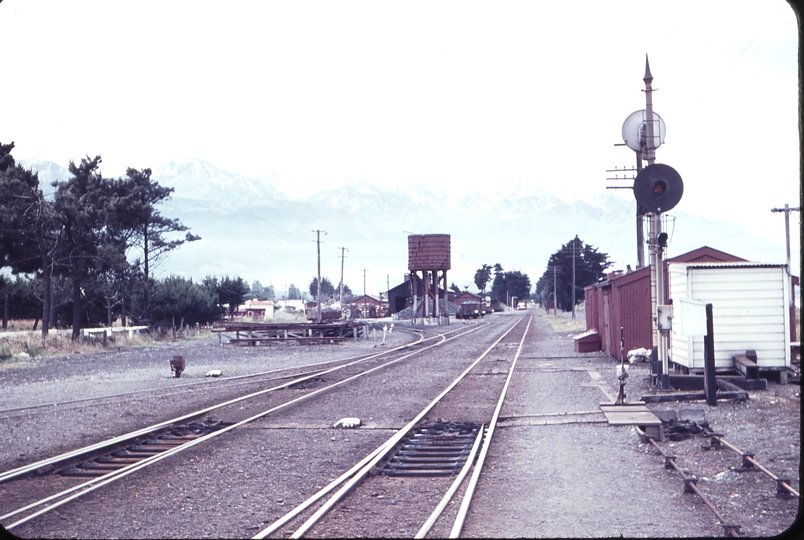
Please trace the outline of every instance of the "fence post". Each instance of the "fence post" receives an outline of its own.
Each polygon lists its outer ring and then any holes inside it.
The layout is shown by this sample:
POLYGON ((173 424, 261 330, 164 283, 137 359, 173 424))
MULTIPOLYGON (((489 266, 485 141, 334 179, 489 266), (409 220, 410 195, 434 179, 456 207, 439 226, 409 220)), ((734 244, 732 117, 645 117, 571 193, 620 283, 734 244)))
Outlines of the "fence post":
POLYGON ((717 398, 716 394, 717 388, 715 368, 715 359, 714 340, 713 323, 712 304, 710 303, 705 305, 706 313, 706 319, 707 333, 704 339, 704 354, 705 366, 704 380, 706 400, 708 405, 713 406, 717 406, 717 398))

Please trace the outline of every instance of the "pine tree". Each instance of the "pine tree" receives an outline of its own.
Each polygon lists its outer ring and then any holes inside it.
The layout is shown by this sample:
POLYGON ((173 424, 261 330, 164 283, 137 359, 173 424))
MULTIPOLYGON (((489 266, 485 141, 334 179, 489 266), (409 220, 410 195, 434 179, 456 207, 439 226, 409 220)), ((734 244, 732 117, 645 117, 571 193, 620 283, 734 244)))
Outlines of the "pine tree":
POLYGON ((572 304, 573 294, 573 265, 575 278, 575 299, 576 305, 584 300, 584 288, 604 279, 605 271, 612 263, 608 259, 608 254, 598 252, 597 248, 583 243, 577 236, 551 255, 548 261, 548 268, 538 281, 536 288, 536 295, 543 300, 554 300, 558 308, 564 311, 570 311, 574 308, 572 304), (554 274, 556 279, 555 287, 557 298, 553 299, 553 284, 554 274))

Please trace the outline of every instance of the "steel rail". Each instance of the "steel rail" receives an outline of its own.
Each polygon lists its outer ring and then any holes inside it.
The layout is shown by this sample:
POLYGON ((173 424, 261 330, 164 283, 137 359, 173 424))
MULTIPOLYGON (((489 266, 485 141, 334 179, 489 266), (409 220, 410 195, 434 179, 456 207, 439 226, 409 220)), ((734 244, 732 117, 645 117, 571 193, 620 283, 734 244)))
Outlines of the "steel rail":
POLYGON ((775 474, 755 460, 753 455, 742 451, 719 436, 712 434, 711 436, 712 440, 729 448, 738 454, 740 454, 744 461, 756 467, 777 482, 777 485, 788 491, 793 496, 800 499, 800 494, 785 480, 775 475, 775 474))
POLYGON ((509 386, 526 337, 533 319, 533 314, 529 319, 524 333, 516 352, 502 391, 488 428, 486 439, 469 483, 466 492, 463 496, 459 510, 450 533, 450 538, 455 538, 459 537, 470 505, 473 497, 474 491, 484 464, 490 446, 494 432, 504 401, 509 386))
MULTIPOLYGON (((422 352, 440 345, 446 341, 460 337, 479 328, 476 327, 462 334, 448 338, 441 336, 442 340, 430 346, 410 352, 400 357, 332 384, 286 402, 241 421, 188 442, 117 470, 31 504, 0 517, 0 521, 7 518, 67 495, 66 497, 9 525, 5 526, 7 530, 16 527, 41 515, 57 508, 90 492, 139 470, 222 434, 257 420, 279 410, 378 370, 422 352)), ((334 371, 348 366, 344 365, 335 367, 327 371, 334 371)), ((294 384, 299 381, 295 381, 285 385, 294 384)), ((386 351, 375 356, 382 356, 386 351)), ((353 361, 350 365, 358 363, 353 361)), ((233 402, 241 401, 238 399, 233 402)))
POLYGON ((325 370, 315 372, 284 384, 255 392, 178 417, 171 419, 116 437, 36 462, 0 473, 0 483, 4 482, 45 467, 98 450, 122 443, 164 428, 172 424, 191 419, 229 405, 290 386, 309 379, 382 356, 393 353, 416 344, 420 344, 432 339, 438 339, 439 335, 428 338, 424 338, 411 344, 407 344, 371 355, 325 370))
MULTIPOLYGON (((236 385, 224 385, 223 383, 237 380, 264 376, 284 371, 290 371, 294 369, 307 368, 315 366, 323 366, 339 362, 350 361, 366 357, 366 355, 357 355, 342 359, 306 364, 301 366, 280 368, 251 374, 217 378, 213 380, 208 379, 170 386, 163 388, 151 388, 98 396, 82 398, 57 402, 4 409, 0 409, 0 416, 4 413, 54 407, 79 403, 96 400, 111 399, 133 395, 159 391, 167 389, 173 390, 202 385, 214 385, 218 387, 228 387, 236 385)), ((390 349, 385 352, 390 352, 415 345, 430 338, 425 338, 421 332, 410 332, 419 335, 419 339, 407 344, 390 349)), ((165 396, 175 395, 182 392, 173 392, 161 395, 165 396)), ((285 377, 294 377, 311 373, 302 373, 285 377)), ((244 381, 236 384, 250 384, 252 381, 244 381)), ((367 355, 369 359, 377 355, 367 355)), ((2 416, 1 418, 9 418, 12 416, 2 416)), ((276 377, 268 380, 276 380, 276 377)), ((264 381, 253 381, 257 382, 266 382, 264 381)))
POLYGON ((694 475, 689 476, 680 468, 676 462, 676 456, 668 455, 653 438, 643 434, 643 435, 651 445, 655 447, 665 459, 665 468, 672 468, 682 475, 685 486, 685 492, 692 492, 696 493, 710 510, 724 529, 725 534, 735 537, 740 537, 740 525, 734 524, 729 524, 724 517, 718 510, 705 496, 697 486, 697 479, 694 475))
MULTIPOLYGON (((0 415, 4 413, 22 411, 23 414, 0 416, 1 419, 8 419, 23 416, 25 411, 30 411, 33 415, 33 410, 38 409, 58 407, 94 401, 100 401, 140 394, 144 394, 169 390, 176 390, 170 392, 160 393, 160 397, 167 397, 185 393, 187 387, 202 385, 214 386, 218 388, 229 388, 240 385, 267 382, 316 373, 320 373, 321 369, 314 372, 303 372, 299 374, 276 377, 251 381, 239 381, 232 384, 224 384, 240 379, 259 377, 282 371, 288 371, 296 368, 281 368, 259 373, 200 381, 168 387, 151 388, 93 397, 82 398, 58 402, 5 409, 0 410, 0 415)), ((109 405, 106 403, 99 403, 98 406, 109 405)))
MULTIPOLYGON (((521 321, 521 319, 513 324, 450 384, 406 425, 380 446, 384 451, 379 452, 355 474, 329 499, 291 535, 291 538, 300 538, 338 502, 360 482, 365 478, 373 467, 377 465, 408 433, 412 431, 422 418, 438 403, 465 377, 475 368, 477 364, 491 352, 521 321)), ((286 515, 253 537, 254 539, 263 538, 277 529, 280 521, 286 522, 286 515)), ((306 501, 290 512, 297 514, 296 510, 303 505, 309 506, 312 502, 306 501)), ((473 328, 480 328, 480 325, 473 328)))
POLYGON ((253 537, 255 539, 262 539, 271 534, 291 520, 351 477, 374 458, 378 454, 385 451, 388 441, 379 446, 351 468, 309 498, 298 505, 292 510, 253 537))
POLYGON ((459 474, 432 513, 413 538, 417 539, 421 539, 425 537, 442 513, 458 489, 473 465, 475 457, 483 439, 485 430, 485 423, 480 428, 472 448, 459 474))

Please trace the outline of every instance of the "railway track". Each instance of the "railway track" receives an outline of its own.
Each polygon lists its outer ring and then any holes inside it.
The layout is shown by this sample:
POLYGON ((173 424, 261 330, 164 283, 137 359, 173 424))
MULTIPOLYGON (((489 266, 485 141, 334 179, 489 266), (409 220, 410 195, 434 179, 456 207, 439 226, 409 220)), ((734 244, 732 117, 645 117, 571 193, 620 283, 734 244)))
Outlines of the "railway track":
MULTIPOLYGON (((234 385, 273 382, 286 379, 286 383, 240 396, 202 409, 115 437, 111 439, 0 473, 0 483, 31 473, 39 471, 49 472, 54 465, 72 459, 79 459, 107 449, 113 449, 120 444, 135 440, 144 436, 156 436, 174 424, 193 420, 226 406, 239 403, 248 399, 294 385, 299 385, 328 372, 375 359, 391 356, 426 342, 426 338, 420 334, 416 341, 383 352, 360 355, 342 360, 312 364, 298 368, 288 368, 268 371, 255 374, 221 380, 218 388, 234 385), (250 379, 245 382, 240 379, 250 379)), ((164 396, 173 396, 174 392, 164 392, 164 389, 145 389, 133 392, 127 392, 103 396, 77 399, 64 402, 5 410, 7 411, 24 412, 41 411, 67 404, 95 404, 103 407, 111 400, 157 392, 164 396)), ((185 389, 208 383, 203 381, 198 383, 188 383, 180 386, 185 389)), ((440 339, 438 335, 428 339, 440 339)))
POLYGON ((0 517, 0 521, 8 530, 14 528, 133 473, 258 419, 409 358, 441 344, 477 330, 483 325, 470 325, 439 332, 431 332, 429 337, 420 336, 417 341, 371 354, 367 354, 336 362, 325 362, 311 370, 285 377, 286 382, 255 392, 101 442, 8 471, 0 474, 0 483, 32 475, 50 472, 60 466, 67 476, 92 476, 91 480, 77 484, 9 511, 0 517), (235 420, 206 422, 207 426, 197 420, 214 412, 221 415, 237 416, 235 410, 244 410, 243 403, 279 390, 294 388, 294 396, 257 414, 235 420), (198 433, 189 434, 182 422, 195 422, 198 433), (323 380, 321 376, 328 376, 327 384, 321 386, 315 383, 323 380), (309 380, 315 384, 305 385, 309 380))
POLYGON ((172 423, 106 449, 53 466, 54 474, 91 460, 86 477, 26 474, 0 485, 0 523, 21 536, 87 535, 137 537, 420 537, 520 535, 529 536, 617 536, 620 529, 579 521, 610 512, 613 494, 633 526, 624 536, 644 534, 693 536, 753 534, 757 519, 743 521, 734 503, 756 498, 758 513, 786 512, 797 496, 797 477, 785 478, 779 451, 769 455, 778 461, 763 471, 767 454, 742 451, 746 438, 733 445, 716 433, 700 434, 716 452, 701 452, 707 465, 698 469, 697 442, 649 442, 637 448, 638 437, 630 428, 606 426, 596 405, 609 400, 596 371, 608 366, 545 344, 553 335, 528 339, 528 352, 521 355, 528 315, 494 317, 477 324, 422 330, 419 343, 373 354, 359 355, 334 363, 307 364, 303 374, 274 373, 266 376, 263 393, 193 417, 172 419, 172 423), (602 467, 619 469, 602 476, 616 478, 616 495, 592 478, 602 467), (656 455, 665 452, 680 467, 661 472, 656 455), (658 510, 645 530, 646 512, 629 514, 646 503, 658 510), (42 489, 30 490, 39 497, 24 499, 27 484, 54 487, 47 498, 42 489), (334 428, 333 420, 355 416, 356 428, 334 428), (711 515, 697 488, 719 514, 711 515), (487 528, 492 517, 499 529, 487 528), (517 519, 527 524, 517 529, 517 519))
MULTIPOLYGON (((726 516, 723 509, 718 507, 706 492, 706 488, 699 484, 700 474, 679 464, 680 456, 675 455, 668 450, 665 445, 660 443, 637 428, 641 438, 652 446, 664 459, 664 468, 678 473, 683 481, 683 493, 696 495, 709 510, 723 529, 724 536, 738 538, 742 536, 741 527, 739 523, 739 516, 726 516)), ((741 466, 730 468, 734 471, 747 472, 760 472, 768 476, 775 485, 775 496, 780 499, 795 499, 800 500, 800 493, 793 487, 791 479, 779 477, 766 467, 756 460, 754 454, 749 452, 744 452, 708 428, 704 428, 696 435, 709 439, 707 444, 701 445, 703 451, 731 450, 742 458, 741 466)), ((693 460, 693 456, 688 454, 681 459, 688 462, 693 460)), ((734 495, 739 497, 739 492, 734 495)))
MULTIPOLYGON (((451 525, 450 538, 459 537, 482 468, 517 360, 529 328, 531 318, 521 318, 512 325, 462 373, 408 423, 345 473, 254 536, 255 539, 262 539, 278 533, 283 526, 296 524, 284 534, 291 532, 290 538, 300 538, 309 533, 315 535, 316 526, 333 533, 332 521, 338 520, 336 506, 347 497, 354 497, 353 491, 358 487, 363 493, 388 489, 400 489, 399 482, 387 482, 388 478, 402 477, 429 480, 436 476, 456 476, 433 506, 431 514, 423 519, 415 538, 424 538, 439 519, 444 509, 463 486, 460 508, 451 525), (459 414, 454 404, 445 403, 447 397, 455 395, 467 378, 492 366, 506 378, 498 383, 483 402, 484 407, 475 408, 471 419, 462 419, 460 423, 443 421, 438 415, 459 414), (471 470, 469 485, 461 486, 471 470), (433 422, 426 420, 435 416, 439 418, 433 422), (506 364, 502 369, 498 363, 502 361, 506 364), (492 350, 498 354, 490 358, 492 350), (511 343, 515 348, 505 347, 511 343)), ((353 531, 338 530, 335 535, 354 535, 353 531)))
MULTIPOLYGON (((48 414, 57 409, 62 410, 80 407, 99 407, 143 396, 157 394, 163 397, 178 396, 202 388, 213 387, 217 389, 248 385, 258 384, 314 374, 334 365, 351 362, 365 358, 374 358, 375 352, 345 358, 292 367, 286 367, 235 376, 224 376, 177 384, 172 384, 169 388, 153 387, 124 392, 16 407, 12 407, 0 409, 0 420, 39 414, 48 414)), ((461 331, 460 327, 446 332, 438 333, 424 329, 419 330, 402 328, 397 328, 398 333, 407 333, 414 336, 414 341, 398 347, 404 348, 414 346, 417 342, 425 340, 425 334, 431 334, 431 339, 437 335, 448 335, 453 332, 461 331)), ((387 351, 393 353, 393 347, 387 351)))

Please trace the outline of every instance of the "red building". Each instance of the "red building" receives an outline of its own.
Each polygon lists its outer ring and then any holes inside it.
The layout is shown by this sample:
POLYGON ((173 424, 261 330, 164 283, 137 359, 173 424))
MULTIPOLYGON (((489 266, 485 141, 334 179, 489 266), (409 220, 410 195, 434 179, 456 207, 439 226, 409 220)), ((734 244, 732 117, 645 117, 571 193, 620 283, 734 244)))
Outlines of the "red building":
MULTIPOLYGON (((417 301, 420 305, 423 297, 422 294, 424 287, 422 279, 417 274, 406 274, 404 282, 392 288, 388 292, 388 310, 387 315, 397 313, 413 305, 413 286, 412 281, 416 282, 416 290, 418 294, 417 301)), ((447 290, 447 301, 457 303, 457 297, 454 292, 447 290)), ((444 288, 439 286, 438 289, 438 297, 442 302, 444 297, 444 288)), ((473 294, 467 292, 466 294, 473 294)))
MULTIPOLYGON (((652 349, 653 329, 651 302, 650 266, 646 266, 628 273, 616 272, 608 273, 606 281, 585 287, 586 325, 588 331, 596 330, 600 341, 600 350, 621 361, 620 327, 623 327, 624 351, 640 348, 652 349)), ((664 261, 664 289, 665 297, 661 303, 667 303, 669 290, 667 264, 673 262, 745 262, 745 259, 705 246, 664 261)))
POLYGON ((363 295, 353 299, 351 306, 353 316, 364 318, 374 318, 384 316, 388 308, 388 303, 376 297, 369 295, 363 295))
POLYGON ((454 295, 453 304, 458 305, 468 302, 475 302, 479 303, 482 302, 482 298, 477 295, 467 291, 463 291, 454 295))

